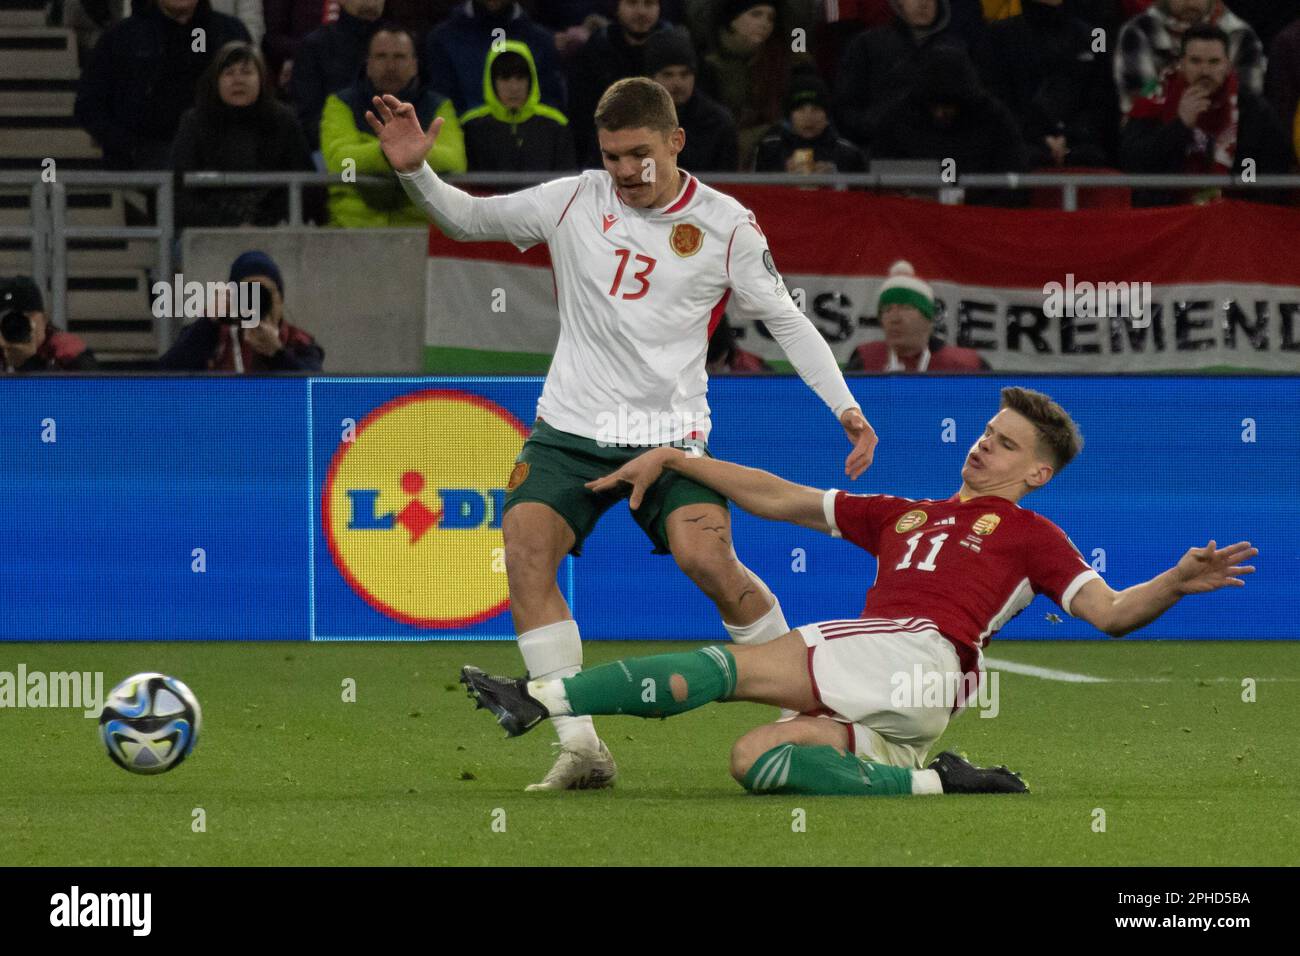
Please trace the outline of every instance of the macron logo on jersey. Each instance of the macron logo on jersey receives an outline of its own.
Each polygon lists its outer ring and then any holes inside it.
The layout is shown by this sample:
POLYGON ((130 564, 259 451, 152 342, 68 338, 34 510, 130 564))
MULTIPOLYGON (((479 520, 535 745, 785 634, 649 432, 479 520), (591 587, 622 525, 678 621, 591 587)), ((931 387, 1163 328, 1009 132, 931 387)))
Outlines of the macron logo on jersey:
POLYGON ((610 227, 616 222, 617 222, 619 217, 610 213, 606 213, 603 217, 603 227, 602 232, 607 232, 610 227))

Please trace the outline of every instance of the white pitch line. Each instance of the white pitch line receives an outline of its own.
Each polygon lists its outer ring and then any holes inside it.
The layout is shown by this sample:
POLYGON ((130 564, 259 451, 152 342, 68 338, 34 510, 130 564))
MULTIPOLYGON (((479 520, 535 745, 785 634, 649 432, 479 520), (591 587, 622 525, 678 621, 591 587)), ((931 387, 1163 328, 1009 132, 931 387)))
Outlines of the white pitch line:
MULTIPOLYGON (((1072 683, 1182 683, 1199 681, 1209 683, 1241 683, 1243 677, 1205 677, 1197 676, 1173 677, 1167 676, 1106 678, 985 657, 984 661, 985 669, 1002 671, 1049 680, 1072 683)), ((1256 677, 1256 683, 1291 682, 1300 681, 1300 677, 1256 677)))
POLYGON ((983 662, 986 668, 1050 680, 1073 683, 1107 683, 1108 679, 1099 677, 991 658, 986 657, 983 662))

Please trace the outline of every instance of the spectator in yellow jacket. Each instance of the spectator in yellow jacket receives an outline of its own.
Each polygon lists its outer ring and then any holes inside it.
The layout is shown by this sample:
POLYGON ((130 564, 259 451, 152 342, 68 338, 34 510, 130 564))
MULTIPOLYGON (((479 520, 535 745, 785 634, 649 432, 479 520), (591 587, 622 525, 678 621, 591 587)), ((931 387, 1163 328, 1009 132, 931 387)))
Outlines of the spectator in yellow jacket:
POLYGON ((321 146, 328 171, 342 176, 344 184, 331 186, 329 204, 331 224, 346 227, 426 227, 428 218, 410 202, 364 117, 376 95, 390 94, 415 105, 421 125, 426 129, 436 115, 445 121, 427 160, 434 172, 461 173, 467 169, 464 139, 452 101, 420 83, 414 38, 401 26, 384 24, 376 28, 370 39, 363 73, 352 86, 328 96, 321 119, 321 146), (386 183, 347 185, 353 174, 383 176, 386 183))

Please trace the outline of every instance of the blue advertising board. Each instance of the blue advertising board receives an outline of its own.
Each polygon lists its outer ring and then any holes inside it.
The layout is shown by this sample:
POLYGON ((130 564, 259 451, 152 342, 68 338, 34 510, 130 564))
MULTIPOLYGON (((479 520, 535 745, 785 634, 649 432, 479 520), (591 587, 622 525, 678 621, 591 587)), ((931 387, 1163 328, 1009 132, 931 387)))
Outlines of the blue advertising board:
MULTIPOLYGON (((413 640, 512 637, 500 526, 502 505, 512 465, 532 421, 541 378, 253 378, 9 377, 0 388, 0 640, 413 640)), ((1020 504, 1056 521, 1115 589, 1139 583, 1171 565, 1190 546, 1249 539, 1261 552, 1246 586, 1182 602, 1134 638, 1293 639, 1300 637, 1294 581, 1300 577, 1300 379, 1273 377, 932 377, 860 377, 849 382, 881 439, 873 468, 854 482, 842 472, 848 444, 826 407, 796 378, 719 378, 711 383, 712 453, 812 486, 933 498, 955 493, 965 452, 997 409, 1000 387, 1013 383, 1047 391, 1075 416, 1087 443, 1077 461, 1020 504)), ((561 570, 560 582, 586 639, 721 639, 725 636, 713 606, 644 535, 619 504, 561 570)), ((874 558, 849 543, 733 510, 735 550, 778 594, 791 624, 857 615, 874 574, 874 558)), ((998 636, 1024 639, 1082 639, 1102 636, 1040 596, 998 636)))

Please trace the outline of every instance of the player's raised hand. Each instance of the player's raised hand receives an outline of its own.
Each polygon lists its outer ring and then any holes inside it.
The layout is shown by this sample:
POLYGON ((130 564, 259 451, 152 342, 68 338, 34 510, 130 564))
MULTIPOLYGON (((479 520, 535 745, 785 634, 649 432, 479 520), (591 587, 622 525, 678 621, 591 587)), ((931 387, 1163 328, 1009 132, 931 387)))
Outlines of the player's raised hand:
POLYGON ((1206 547, 1189 549, 1175 567, 1179 589, 1182 594, 1205 593, 1229 586, 1245 586, 1241 576, 1255 572, 1255 567, 1237 563, 1255 557, 1259 552, 1247 540, 1217 550, 1215 541, 1211 539, 1206 547))
POLYGON ((664 463, 669 455, 682 454, 680 450, 669 447, 661 447, 649 451, 626 463, 616 471, 603 477, 586 483, 585 487, 594 492, 604 492, 618 489, 623 483, 632 485, 629 503, 630 508, 634 510, 639 507, 646 491, 657 481, 664 471, 664 463))
POLYGON ((845 462, 845 473, 852 479, 856 479, 870 467, 874 458, 874 451, 878 442, 878 438, 874 430, 856 407, 844 412, 840 420, 850 441, 855 445, 845 462))
POLYGON ((420 168, 432 148, 443 123, 443 117, 435 117, 426 132, 421 126, 414 105, 403 102, 389 94, 372 98, 374 110, 365 112, 366 120, 377 136, 383 151, 394 169, 403 172, 414 172, 420 168))

